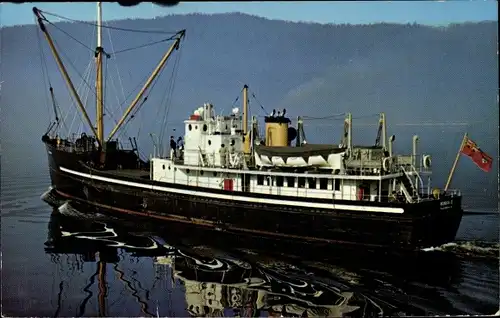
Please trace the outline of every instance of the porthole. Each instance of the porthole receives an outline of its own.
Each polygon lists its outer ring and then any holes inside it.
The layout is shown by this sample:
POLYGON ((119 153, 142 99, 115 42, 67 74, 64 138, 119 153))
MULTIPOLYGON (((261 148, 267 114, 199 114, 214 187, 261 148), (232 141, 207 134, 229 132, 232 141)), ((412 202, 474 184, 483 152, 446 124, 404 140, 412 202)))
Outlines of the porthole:
POLYGON ((165 170, 165 165, 162 165, 162 169, 165 170))
POLYGON ((192 126, 190 123, 188 126, 188 130, 191 131, 192 130, 192 126))
POLYGON ((168 170, 171 170, 171 166, 168 166, 168 170))
POLYGON ((203 131, 206 132, 208 128, 206 124, 204 124, 203 127, 203 131))
POLYGON ((195 125, 195 130, 199 129, 198 128, 198 125, 195 125))
POLYGON ((208 144, 210 147, 211 143, 211 140, 208 140, 208 144))

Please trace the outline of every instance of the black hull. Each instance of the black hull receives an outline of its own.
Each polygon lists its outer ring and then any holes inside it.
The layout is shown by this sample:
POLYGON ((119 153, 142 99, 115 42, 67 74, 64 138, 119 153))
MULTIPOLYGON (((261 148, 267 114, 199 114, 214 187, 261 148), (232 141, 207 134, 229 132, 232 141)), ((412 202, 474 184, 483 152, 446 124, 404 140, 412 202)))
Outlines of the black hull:
MULTIPOLYGON (((85 154, 79 155, 58 150, 52 144, 46 143, 54 198, 49 201, 56 206, 63 200, 73 200, 92 205, 112 214, 133 216, 138 219, 142 218, 180 222, 196 226, 235 233, 239 235, 244 234, 295 241, 306 241, 316 244, 341 244, 404 249, 414 249, 422 247, 438 246, 454 240, 462 217, 461 196, 445 197, 440 200, 426 201, 415 204, 397 204, 404 209, 404 213, 373 213, 360 211, 308 209, 297 206, 281 206, 259 203, 240 202, 229 200, 168 192, 161 192, 154 190, 90 179, 63 171, 61 167, 89 175, 110 176, 104 171, 95 171, 83 164, 85 154), (442 201, 452 201, 451 208, 442 210, 440 205, 442 201)), ((383 206, 377 202, 345 201, 341 202, 337 199, 337 203, 346 204, 383 206)), ((140 180, 134 182, 155 183, 148 179, 140 180)), ((126 182, 131 178, 112 176, 126 182)), ((170 185, 188 190, 186 186, 170 185)), ((215 189, 206 191, 221 192, 215 189)))

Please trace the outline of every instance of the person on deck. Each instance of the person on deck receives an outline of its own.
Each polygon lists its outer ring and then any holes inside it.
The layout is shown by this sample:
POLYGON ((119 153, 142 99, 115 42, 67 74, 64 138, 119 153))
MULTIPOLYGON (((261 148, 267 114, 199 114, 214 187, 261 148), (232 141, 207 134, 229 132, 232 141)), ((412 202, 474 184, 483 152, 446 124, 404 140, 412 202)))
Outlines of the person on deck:
POLYGON ((173 136, 171 136, 170 139, 170 149, 171 147, 170 154, 170 158, 173 159, 176 157, 176 153, 177 145, 175 141, 173 136))
POLYGON ((177 148, 179 151, 178 155, 180 156, 178 157, 182 159, 184 147, 184 143, 182 137, 178 137, 177 142, 177 148))

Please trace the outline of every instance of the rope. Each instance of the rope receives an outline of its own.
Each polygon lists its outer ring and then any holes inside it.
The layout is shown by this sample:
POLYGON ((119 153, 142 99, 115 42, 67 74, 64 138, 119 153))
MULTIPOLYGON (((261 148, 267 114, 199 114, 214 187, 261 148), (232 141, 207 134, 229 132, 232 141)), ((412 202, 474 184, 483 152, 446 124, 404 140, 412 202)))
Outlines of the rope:
MULTIPOLYGON (((116 27, 108 26, 101 25, 101 27, 120 31, 133 32, 140 33, 161 34, 175 34, 179 32, 177 31, 173 32, 161 31, 146 30, 132 29, 116 27)), ((52 16, 69 21, 74 22, 90 25, 97 27, 98 26, 96 23, 79 20, 77 20, 69 18, 56 14, 40 10, 39 10, 41 13, 52 16)), ((48 22, 50 22, 46 19, 43 19, 48 22)))
POLYGON ((251 91, 251 94, 252 96, 259 105, 262 110, 267 114, 268 114, 267 110, 264 107, 256 97, 253 91, 251 91))
POLYGON ((345 113, 337 113, 339 114, 329 115, 331 116, 318 117, 302 116, 302 119, 307 120, 320 120, 333 119, 337 119, 337 117, 344 116, 347 114, 345 113))
POLYGON ((135 47, 133 47, 117 51, 114 52, 114 55, 125 52, 150 46, 161 43, 174 40, 175 39, 175 35, 158 41, 151 42, 135 47))
POLYGON ((164 136, 167 125, 166 123, 170 109, 171 104, 170 104, 173 93, 175 86, 175 80, 177 76, 178 68, 182 54, 182 49, 177 56, 175 61, 171 78, 169 92, 167 96, 167 101, 164 103, 168 106, 164 107, 166 108, 165 117, 164 115, 162 126, 161 125, 160 146, 163 142, 163 136, 164 136))
MULTIPOLYGON (((117 72, 119 83, 120 84, 123 97, 125 100, 125 95, 123 85, 117 62, 115 65, 117 72)), ((108 33, 108 37, 109 37, 112 54, 115 55, 115 48, 114 50, 114 45, 112 40, 110 31, 111 30, 107 29, 108 33)), ((118 95, 117 93, 116 99, 117 97, 118 105, 119 103, 118 95)), ((123 111, 120 104, 119 106, 122 113, 123 111)), ((112 81, 113 87, 114 85, 114 81, 112 81)), ((117 60, 115 56, 115 61, 117 60)), ((118 93, 118 91, 116 92, 118 93)))
POLYGON ((95 50, 87 46, 83 43, 65 31, 58 27, 56 25, 49 21, 45 19, 46 22, 51 25, 55 28, 59 30, 61 32, 65 34, 72 39, 84 47, 89 50, 90 50, 93 54, 95 50))

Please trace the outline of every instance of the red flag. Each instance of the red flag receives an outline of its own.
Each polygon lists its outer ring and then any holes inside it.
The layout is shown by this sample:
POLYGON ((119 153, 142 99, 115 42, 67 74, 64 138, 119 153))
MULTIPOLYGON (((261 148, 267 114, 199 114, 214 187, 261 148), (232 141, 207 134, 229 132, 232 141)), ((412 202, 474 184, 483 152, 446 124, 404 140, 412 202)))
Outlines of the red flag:
POLYGON ((484 152, 478 147, 476 143, 467 137, 463 146, 462 145, 461 153, 467 156, 481 169, 486 172, 488 172, 492 169, 493 158, 484 152))

